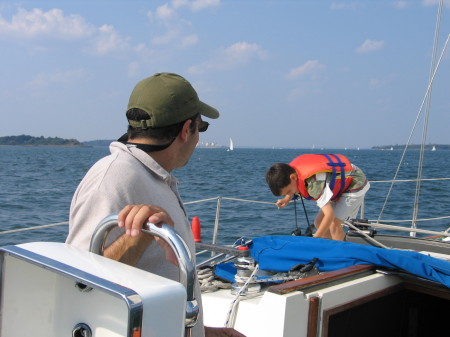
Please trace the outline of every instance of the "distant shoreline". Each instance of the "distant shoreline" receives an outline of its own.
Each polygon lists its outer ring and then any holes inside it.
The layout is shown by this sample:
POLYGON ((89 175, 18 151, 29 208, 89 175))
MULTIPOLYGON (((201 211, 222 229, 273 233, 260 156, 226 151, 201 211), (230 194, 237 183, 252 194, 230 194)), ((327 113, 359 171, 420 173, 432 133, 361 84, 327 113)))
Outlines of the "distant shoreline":
POLYGON ((21 135, 17 136, 10 136, 0 137, 0 146, 35 146, 58 147, 82 147, 87 145, 82 143, 75 139, 65 139, 58 137, 35 137, 28 135, 21 135))
MULTIPOLYGON (((81 142, 75 139, 67 139, 56 137, 42 137, 44 136, 37 137, 26 135, 21 135, 19 136, 10 136, 0 137, 0 146, 42 147, 87 147, 109 146, 111 142, 116 140, 96 140, 81 142)), ((391 145, 373 146, 366 149, 373 150, 404 150, 406 146, 397 144, 395 145, 391 145)), ((450 150, 450 145, 446 144, 428 144, 423 147, 426 151, 442 150, 450 150)), ((199 143, 195 148, 223 149, 228 147, 213 143, 210 145, 203 143, 199 143)), ((412 144, 407 146, 409 150, 420 150, 422 146, 419 144, 412 144)), ((323 147, 322 150, 330 149, 339 150, 336 148, 329 148, 323 147)), ((242 146, 243 149, 248 147, 242 146)))
MULTIPOLYGON (((374 146, 370 148, 372 149, 377 150, 404 150, 406 145, 396 145, 375 146, 374 146)), ((450 150, 450 145, 444 144, 428 144, 424 146, 425 151, 426 150, 450 150)), ((418 144, 410 144, 412 145, 408 145, 408 149, 411 150, 420 150, 422 146, 418 144)))

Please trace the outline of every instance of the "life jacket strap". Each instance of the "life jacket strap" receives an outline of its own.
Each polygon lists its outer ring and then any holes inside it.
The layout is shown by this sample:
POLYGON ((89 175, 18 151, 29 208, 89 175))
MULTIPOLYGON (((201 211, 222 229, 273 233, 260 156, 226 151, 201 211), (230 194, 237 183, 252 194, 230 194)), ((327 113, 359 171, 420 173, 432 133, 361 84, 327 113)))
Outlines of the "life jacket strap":
POLYGON ((346 164, 342 162, 340 158, 337 155, 333 154, 321 154, 326 157, 328 161, 327 165, 331 166, 332 170, 332 176, 330 184, 330 188, 333 192, 336 182, 336 178, 338 173, 338 167, 341 180, 340 188, 339 191, 336 195, 336 196, 331 199, 333 200, 339 198, 342 193, 344 192, 345 184, 345 168, 346 164), (333 159, 337 162, 334 162, 332 158, 335 158, 333 159))

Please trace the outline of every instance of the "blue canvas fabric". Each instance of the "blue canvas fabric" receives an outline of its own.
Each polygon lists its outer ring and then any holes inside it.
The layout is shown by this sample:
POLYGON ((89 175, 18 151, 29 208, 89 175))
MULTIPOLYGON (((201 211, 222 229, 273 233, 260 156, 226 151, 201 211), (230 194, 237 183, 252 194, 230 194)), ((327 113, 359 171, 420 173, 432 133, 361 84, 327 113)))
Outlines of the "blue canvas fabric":
POLYGON ((214 272, 215 276, 229 281, 230 282, 234 282, 236 273, 237 272, 233 262, 228 262, 226 263, 222 263, 215 266, 214 272))
POLYGON ((305 264, 317 257, 319 260, 317 266, 321 272, 331 271, 359 264, 369 264, 404 271, 431 280, 436 281, 450 288, 450 262, 431 257, 417 252, 380 248, 353 243, 301 236, 266 236, 254 238, 251 247, 251 256, 259 263, 259 269, 284 272, 298 264, 305 264))

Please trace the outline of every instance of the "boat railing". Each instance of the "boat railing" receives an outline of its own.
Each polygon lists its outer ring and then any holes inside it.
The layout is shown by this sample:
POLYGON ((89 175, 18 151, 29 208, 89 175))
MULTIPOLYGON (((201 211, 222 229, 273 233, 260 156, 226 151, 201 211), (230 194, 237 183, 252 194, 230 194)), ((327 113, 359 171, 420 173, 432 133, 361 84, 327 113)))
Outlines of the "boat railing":
MULTIPOLYGON (((218 240, 220 223, 222 203, 224 200, 236 202, 260 204, 266 205, 275 206, 275 202, 260 201, 238 198, 219 196, 215 197, 190 201, 184 203, 185 206, 207 202, 216 201, 216 212, 214 220, 214 224, 211 243, 216 245, 218 240)), ((383 220, 384 223, 380 223, 379 219, 368 219, 370 226, 388 231, 396 231, 420 233, 439 236, 450 236, 450 228, 448 228, 444 231, 441 232, 394 225, 390 225, 390 223, 403 223, 412 222, 412 219, 395 219, 383 220)), ((25 231, 35 230, 67 225, 70 223, 67 221, 50 224, 0 231, 0 235, 10 234, 25 231)), ((416 221, 424 222, 427 221, 450 219, 450 214, 449 216, 433 217, 420 219, 416 219, 416 221)), ((426 179, 424 178, 420 181, 435 181, 450 180, 450 178, 432 178, 426 179)), ((370 184, 389 183, 393 183, 393 180, 382 180, 378 181, 370 181, 370 184)), ((365 220, 365 204, 363 203, 360 213, 360 218, 365 220)), ((416 182, 418 179, 405 179, 401 180, 395 180, 395 183, 402 182, 416 182)))
POLYGON ((216 244, 217 242, 219 229, 222 200, 228 200, 232 201, 249 203, 264 204, 273 206, 276 204, 273 202, 269 202, 252 200, 235 198, 219 196, 215 197, 206 199, 198 200, 187 202, 184 203, 185 206, 189 205, 204 202, 217 200, 216 213, 214 222, 214 226, 212 238, 212 244, 216 244))
MULTIPOLYGON (((422 178, 420 179, 403 179, 387 180, 369 181, 370 184, 377 184, 390 183, 390 184, 394 183, 415 182, 419 181, 423 182, 428 181, 449 181, 450 178, 422 178)), ((430 221, 437 220, 450 219, 450 215, 448 216, 438 217, 419 219, 384 219, 383 222, 394 223, 401 223, 417 221, 418 222, 430 221)), ((365 218, 365 201, 363 202, 360 213, 360 218, 365 218)), ((368 221, 378 223, 380 219, 371 219, 368 221)))

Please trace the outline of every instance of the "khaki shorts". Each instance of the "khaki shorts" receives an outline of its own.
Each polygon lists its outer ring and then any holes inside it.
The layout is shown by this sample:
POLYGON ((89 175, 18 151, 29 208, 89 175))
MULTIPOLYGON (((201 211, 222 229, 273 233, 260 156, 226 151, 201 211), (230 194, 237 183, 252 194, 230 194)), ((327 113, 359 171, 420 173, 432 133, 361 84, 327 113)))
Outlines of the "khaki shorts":
POLYGON ((364 200, 365 195, 371 186, 368 181, 366 185, 363 189, 355 192, 344 193, 339 199, 336 203, 333 203, 333 207, 335 215, 338 218, 342 221, 349 219, 356 218, 359 210, 364 200))

